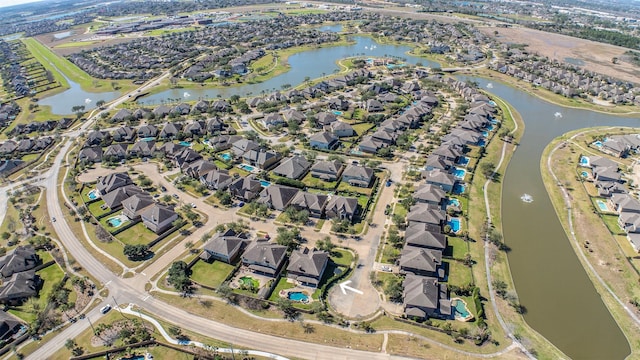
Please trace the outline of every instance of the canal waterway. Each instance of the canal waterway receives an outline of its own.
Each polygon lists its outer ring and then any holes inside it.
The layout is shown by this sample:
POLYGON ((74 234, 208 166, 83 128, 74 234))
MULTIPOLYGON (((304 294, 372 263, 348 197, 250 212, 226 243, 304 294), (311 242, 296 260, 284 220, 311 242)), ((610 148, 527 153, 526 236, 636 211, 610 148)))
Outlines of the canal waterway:
POLYGON ((627 126, 640 127, 640 119, 619 117, 583 110, 571 109, 551 104, 516 89, 495 82, 487 89, 488 80, 480 78, 466 78, 461 79, 476 81, 480 86, 497 95, 512 105, 522 116, 525 123, 524 135, 504 175, 503 182, 502 215, 504 239, 511 250, 508 254, 510 268, 520 302, 526 307, 527 312, 524 317, 528 324, 573 359, 624 359, 630 352, 630 347, 625 337, 599 296, 571 246, 547 193, 541 177, 540 164, 543 149, 555 138, 571 130, 596 126, 627 126), (533 197, 533 202, 527 204, 520 199, 525 192, 533 197), (554 116, 558 111, 562 117, 554 116))
MULTIPOLYGON (((109 102, 119 97, 121 92, 117 91, 105 92, 97 92, 95 93, 84 91, 79 84, 71 80, 58 68, 58 72, 67 80, 70 88, 60 93, 37 100, 40 106, 50 106, 52 114, 64 115, 67 114, 72 114, 72 108, 75 106, 85 106, 85 112, 96 108, 96 101, 103 100, 109 102)), ((55 67, 52 63, 51 65, 55 67)))

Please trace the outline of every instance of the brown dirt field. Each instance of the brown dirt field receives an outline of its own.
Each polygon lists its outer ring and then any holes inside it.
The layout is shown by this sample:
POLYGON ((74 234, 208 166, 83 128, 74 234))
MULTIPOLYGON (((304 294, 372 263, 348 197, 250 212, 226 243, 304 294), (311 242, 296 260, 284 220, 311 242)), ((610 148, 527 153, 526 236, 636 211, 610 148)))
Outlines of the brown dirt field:
POLYGON ((508 28, 484 27, 479 30, 493 37, 494 31, 498 31, 497 39, 504 43, 521 43, 528 44, 528 50, 561 61, 568 57, 584 61, 582 68, 623 80, 636 83, 640 83, 640 68, 628 63, 613 64, 610 60, 614 57, 619 57, 628 49, 607 44, 572 37, 564 35, 549 33, 527 28, 508 28))

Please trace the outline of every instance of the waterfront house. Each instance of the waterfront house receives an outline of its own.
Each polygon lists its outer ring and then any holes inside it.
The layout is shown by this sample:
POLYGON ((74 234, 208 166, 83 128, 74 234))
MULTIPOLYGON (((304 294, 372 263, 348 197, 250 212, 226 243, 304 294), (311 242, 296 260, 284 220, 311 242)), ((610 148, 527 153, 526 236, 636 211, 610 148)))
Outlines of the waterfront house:
POLYGON ((449 298, 447 287, 445 284, 440 284, 436 278, 430 277, 417 276, 412 274, 407 274, 403 283, 403 304, 404 312, 407 317, 420 319, 435 318, 447 318, 451 316, 451 302, 449 298))

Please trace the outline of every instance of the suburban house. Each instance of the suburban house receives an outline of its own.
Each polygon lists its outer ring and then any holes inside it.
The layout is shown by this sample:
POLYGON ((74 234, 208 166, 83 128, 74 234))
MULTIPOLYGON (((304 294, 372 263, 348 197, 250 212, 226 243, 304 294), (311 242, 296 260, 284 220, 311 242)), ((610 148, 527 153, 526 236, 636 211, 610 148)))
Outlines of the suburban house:
POLYGON ((399 260, 400 270, 401 273, 411 273, 417 275, 434 277, 439 278, 444 278, 445 272, 442 266, 442 251, 426 248, 421 248, 405 245, 403 249, 399 260))
POLYGON ((338 139, 335 135, 330 132, 326 131, 323 131, 316 133, 309 137, 309 144, 312 149, 332 150, 338 147, 340 143, 338 139))
POLYGON ((96 185, 96 189, 103 195, 116 189, 123 186, 133 184, 132 180, 127 173, 112 173, 105 176, 98 178, 96 185))
POLYGON ((7 304, 22 304, 27 299, 37 295, 40 288, 41 288, 42 282, 41 278, 36 274, 34 270, 29 270, 17 273, 14 273, 10 278, 5 279, 0 289, 0 303, 7 304))
POLYGON ((323 213, 328 200, 328 196, 321 194, 309 193, 305 191, 299 191, 291 201, 289 205, 294 207, 298 210, 307 210, 312 217, 320 218, 323 213))
POLYGON ((423 319, 428 318, 447 318, 451 316, 451 302, 449 298, 447 287, 445 284, 440 284, 436 278, 419 276, 408 274, 403 282, 403 302, 404 312, 407 317, 423 319))
POLYGON ((288 109, 282 112, 283 119, 288 122, 293 121, 297 122, 299 124, 306 120, 306 115, 302 112, 298 110, 292 109, 288 109))
POLYGON ((276 175, 296 180, 304 177, 312 164, 305 158, 302 156, 296 155, 286 159, 279 164, 272 172, 276 175))
POLYGON ((232 144, 231 148, 234 153, 238 157, 251 150, 255 150, 260 148, 259 144, 251 140, 246 139, 244 138, 240 138, 240 139, 232 143, 232 144))
POLYGON ((116 210, 121 207, 123 201, 128 198, 134 195, 144 193, 144 191, 135 185, 131 184, 118 188, 111 191, 101 196, 101 198, 106 206, 111 210, 116 210))
POLYGON ((343 168, 343 164, 338 160, 323 160, 317 162, 311 167, 310 172, 313 177, 332 182, 337 180, 340 176, 342 172, 343 168))
POLYGON ((248 247, 242 256, 242 263, 252 271, 256 273, 272 277, 277 277, 286 259, 286 247, 278 244, 270 243, 263 239, 258 239, 248 247))
POLYGON ((341 121, 335 121, 328 126, 328 130, 332 132, 335 136, 339 138, 344 137, 349 137, 357 135, 355 131, 351 125, 341 121))
POLYGON ((446 220, 446 214, 440 207, 428 204, 422 203, 417 203, 411 207, 409 212, 407 215, 407 220, 411 225, 411 222, 415 222, 435 225, 440 227, 443 226, 446 220))
POLYGON ((128 150, 129 156, 140 157, 149 157, 153 156, 153 155, 156 150, 155 141, 143 141, 141 140, 135 143, 134 143, 132 147, 128 150))
POLYGON ((329 261, 329 253, 305 247, 304 248, 295 250, 291 254, 289 264, 287 267, 287 278, 294 280, 300 285, 312 287, 314 288, 318 286, 329 261))
POLYGON ((178 214, 171 209, 165 206, 154 203, 154 204, 144 209, 141 213, 141 218, 144 225, 146 227, 157 234, 159 234, 170 228, 174 220, 178 219, 178 214))
POLYGON ((432 204, 438 206, 443 205, 446 199, 446 193, 441 187, 431 184, 423 184, 416 189, 412 195, 416 202, 423 203, 432 204))
POLYGON ((212 170, 205 174, 200 177, 200 182, 204 185, 211 190, 223 190, 229 187, 233 180, 233 177, 225 170, 212 170))
POLYGON ((200 258, 208 262, 216 261, 220 261, 231 264, 237 259, 241 252, 245 247, 248 241, 245 234, 239 234, 231 229, 229 229, 223 232, 218 232, 207 242, 203 248, 203 252, 200 254, 200 258))
POLYGON ((149 125, 144 125, 139 127, 137 131, 137 136, 140 138, 155 138, 158 134, 158 128, 153 125, 147 124, 149 125))
POLYGON ((182 172, 191 177, 195 179, 200 179, 200 177, 214 170, 218 169, 216 165, 208 160, 200 159, 188 164, 182 168, 182 172))
POLYGON ((343 172, 342 175, 342 181, 346 182, 353 186, 365 187, 369 187, 372 183, 374 176, 374 170, 370 168, 363 166, 349 164, 343 172))
POLYGON ((6 341, 10 339, 11 337, 19 332, 23 326, 21 322, 19 321, 9 313, 2 311, 0 314, 0 340, 6 341))
POLYGON ((134 129, 128 126, 123 126, 113 131, 112 136, 113 140, 117 142, 131 142, 135 139, 136 135, 136 133, 134 129))
POLYGON ((159 134, 159 138, 166 139, 171 139, 175 138, 178 134, 182 132, 183 126, 181 123, 178 123, 170 122, 165 124, 163 128, 160 132, 159 134))
POLYGON ((110 157, 120 159, 124 159, 127 155, 127 144, 113 144, 109 146, 108 146, 104 152, 103 157, 108 159, 110 157))
POLYGON ((271 168, 281 160, 281 155, 273 150, 267 150, 263 148, 253 149, 246 152, 242 155, 243 160, 250 165, 255 166, 261 169, 265 170, 271 168))
POLYGON ((88 147, 81 149, 78 155, 78 159, 81 161, 95 163, 100 162, 102 161, 103 151, 101 147, 97 146, 98 147, 88 147))
POLYGON ((348 220, 353 221, 354 217, 357 213, 358 209, 358 204, 357 199, 344 197, 337 195, 333 195, 329 200, 325 208, 325 217, 329 219, 333 219, 348 220))
POLYGON ((451 192, 456 182, 456 180, 453 175, 438 169, 434 169, 423 174, 427 184, 438 186, 447 192, 451 192))
POLYGON ((429 231, 429 227, 425 224, 412 222, 407 228, 405 232, 405 244, 412 247, 419 248, 426 248, 441 251, 445 251, 447 244, 447 239, 445 235, 439 232, 429 231))
POLYGON ((322 128, 329 125, 334 122, 338 120, 335 114, 328 112, 320 112, 315 115, 317 122, 318 127, 322 128))
POLYGON ((365 106, 364 108, 369 112, 379 112, 384 110, 383 104, 378 100, 376 99, 370 99, 366 101, 365 106))
POLYGON ((121 201, 122 209, 122 214, 126 216, 131 220, 135 220, 140 219, 141 213, 144 209, 153 204, 154 204, 154 200, 149 194, 145 193, 139 193, 131 196, 121 201))
POLYGON ((6 279, 11 277, 15 273, 23 272, 29 270, 34 269, 41 261, 35 250, 31 247, 19 246, 12 251, 0 259, 0 275, 6 279))
POLYGON ((628 193, 623 193, 619 194, 614 194, 610 197, 609 202, 611 208, 619 214, 624 212, 633 213, 640 213, 640 201, 636 199, 628 193))
POLYGON ((229 186, 229 191, 232 197, 239 199, 243 201, 250 201, 254 199, 261 192, 263 188, 260 182, 255 177, 253 174, 243 178, 239 178, 231 182, 229 186))
POLYGON ((278 185, 273 185, 263 189, 260 193, 257 202, 265 204, 270 208, 281 211, 285 209, 300 190, 296 188, 286 186, 278 185))
POLYGON ((447 172, 454 167, 454 161, 446 158, 435 155, 429 155, 426 160, 425 167, 425 171, 429 171, 437 169, 447 172))
POLYGON ((363 137, 358 146, 359 150, 365 153, 370 153, 375 154, 379 150, 385 147, 389 147, 387 143, 375 138, 371 134, 363 137))

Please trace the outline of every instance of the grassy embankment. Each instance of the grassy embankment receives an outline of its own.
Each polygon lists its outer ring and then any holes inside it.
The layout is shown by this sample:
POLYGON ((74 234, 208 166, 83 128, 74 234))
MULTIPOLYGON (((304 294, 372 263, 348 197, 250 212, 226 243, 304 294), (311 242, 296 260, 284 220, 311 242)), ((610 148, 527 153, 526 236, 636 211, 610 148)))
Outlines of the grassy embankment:
MULTIPOLYGON (((585 168, 578 168, 579 155, 595 156, 608 156, 587 146, 593 141, 592 136, 597 135, 625 133, 639 133, 640 129, 598 127, 594 128, 575 130, 553 140, 544 150, 540 165, 544 183, 557 215, 560 220, 574 250, 605 304, 629 341, 632 351, 630 358, 637 358, 640 350, 640 333, 637 325, 632 320, 623 307, 614 298, 610 291, 616 294, 626 307, 638 314, 638 309, 628 303, 633 299, 640 299, 639 271, 640 259, 630 245, 625 236, 613 235, 603 221, 604 217, 594 206, 591 196, 596 196, 597 192, 590 182, 582 181, 580 173, 585 168), (571 198, 571 215, 575 239, 571 233, 566 203, 558 183, 562 184, 571 198), (550 172, 547 161, 550 161, 552 170, 558 178, 557 183, 550 172), (593 271, 604 281, 604 286, 597 278, 593 271)), ((609 157, 620 163, 620 167, 624 173, 628 171, 632 161, 609 157)), ((616 223, 611 230, 618 231, 616 223)))
POLYGON ((68 60, 54 53, 48 48, 34 38, 26 38, 21 40, 24 42, 27 48, 42 65, 53 74, 54 78, 60 82, 66 90, 69 86, 68 81, 64 78, 63 74, 72 81, 78 83, 83 90, 90 92, 99 92, 119 90, 125 92, 134 89, 136 86, 129 81, 123 80, 105 80, 93 78, 68 60))

